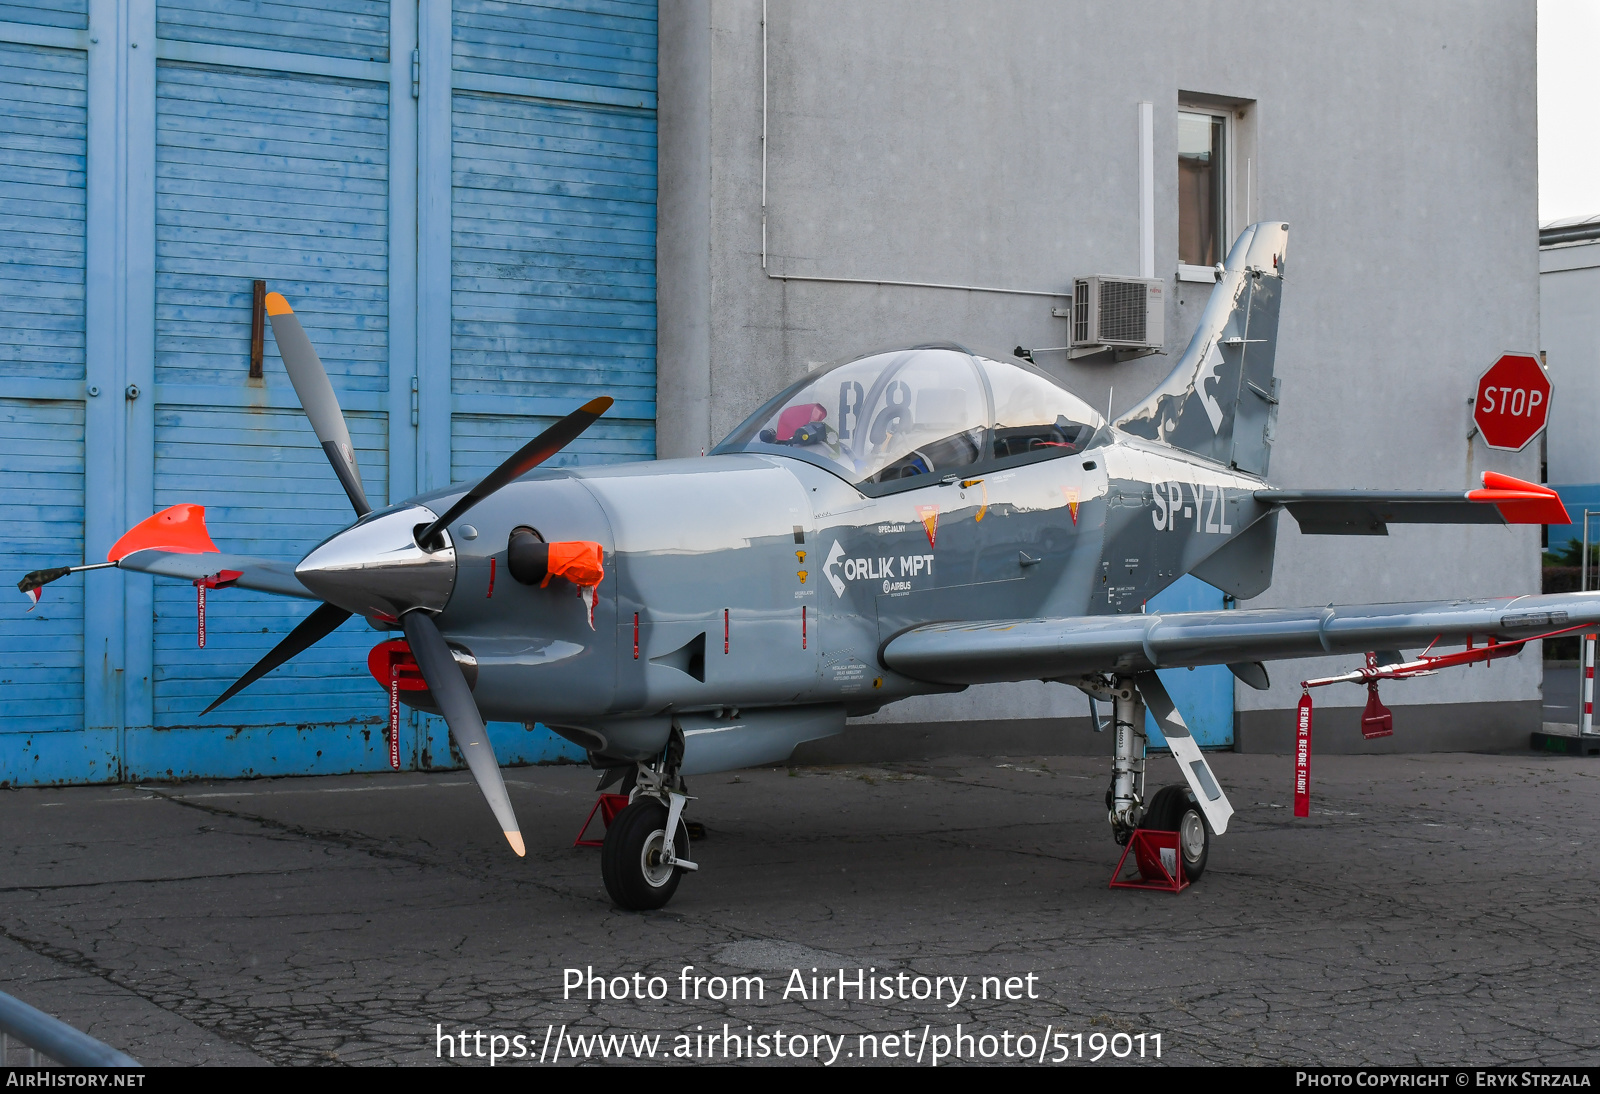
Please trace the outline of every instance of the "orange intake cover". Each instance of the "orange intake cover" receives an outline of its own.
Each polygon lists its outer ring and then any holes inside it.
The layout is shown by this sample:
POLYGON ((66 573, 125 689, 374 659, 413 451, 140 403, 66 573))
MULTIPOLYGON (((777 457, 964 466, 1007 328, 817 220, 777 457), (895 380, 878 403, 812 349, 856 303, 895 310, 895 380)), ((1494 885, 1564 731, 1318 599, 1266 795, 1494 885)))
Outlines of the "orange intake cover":
POLYGON ((602 545, 591 541, 552 542, 548 546, 548 565, 546 577, 541 583, 541 587, 547 586, 550 578, 556 576, 564 577, 575 585, 591 587, 599 585, 604 576, 602 545))

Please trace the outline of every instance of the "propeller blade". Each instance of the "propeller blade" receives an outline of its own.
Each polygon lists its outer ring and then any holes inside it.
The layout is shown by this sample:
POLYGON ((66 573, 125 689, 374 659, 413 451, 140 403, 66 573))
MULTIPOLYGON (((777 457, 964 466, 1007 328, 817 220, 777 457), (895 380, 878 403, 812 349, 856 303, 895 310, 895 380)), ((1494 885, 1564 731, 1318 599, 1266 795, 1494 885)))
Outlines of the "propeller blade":
POLYGON ((551 457, 580 435, 614 403, 610 397, 599 397, 587 403, 536 437, 476 484, 441 516, 418 535, 417 544, 427 550, 441 531, 485 498, 551 457))
POLYGON ((354 450, 344 417, 324 367, 303 328, 284 297, 277 293, 267 293, 265 306, 281 358, 301 404, 341 484, 349 497, 358 517, 366 515, 373 510, 364 492, 354 450))
POLYGON ((332 632, 354 613, 324 602, 299 624, 269 652, 202 712, 202 716, 209 713, 255 681, 313 645, 332 632))
POLYGON ((424 679, 473 775, 511 847, 518 856, 525 856, 525 846, 484 723, 463 673, 434 621, 424 610, 413 610, 403 615, 401 620, 408 644, 424 679))

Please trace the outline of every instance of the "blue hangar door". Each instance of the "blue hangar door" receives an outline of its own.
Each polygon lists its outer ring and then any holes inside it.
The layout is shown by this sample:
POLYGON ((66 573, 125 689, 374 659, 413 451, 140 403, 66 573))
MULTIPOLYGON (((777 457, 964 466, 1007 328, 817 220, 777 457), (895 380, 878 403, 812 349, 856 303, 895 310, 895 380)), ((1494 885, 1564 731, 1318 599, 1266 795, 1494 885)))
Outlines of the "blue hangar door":
MULTIPOLYGON (((618 406, 560 458, 571 464, 653 457, 655 394, 656 4, 651 0, 93 0, 49 0, 0 6, 0 478, 0 561, 8 572, 100 557, 126 526, 175 502, 200 503, 221 549, 292 560, 353 517, 288 384, 268 327, 262 377, 249 375, 253 279, 288 298, 318 347, 348 418, 368 496, 377 504, 480 474, 580 402, 608 393, 618 406)), ((383 637, 355 620, 206 717, 199 712, 313 607, 233 589, 209 594, 206 648, 197 647, 195 590, 186 583, 107 571, 51 584, 37 610, 0 613, 0 784, 330 772, 386 768, 386 696, 365 670, 366 651, 383 637)), ((452 766, 443 724, 413 715, 401 730, 405 766, 452 766)), ((504 762, 546 759, 571 747, 542 730, 491 726, 504 762)))
POLYGON ((451 476, 456 482, 476 479, 575 406, 604 393, 618 405, 552 462, 559 464, 653 458, 655 450, 656 4, 610 0, 575 11, 493 0, 456 0, 453 31, 456 86, 452 99, 450 342, 452 418, 451 476), (487 89, 526 90, 521 96, 487 89))
MULTIPOLYGON (((225 550, 295 560, 353 515, 277 362, 262 382, 249 379, 253 277, 292 300, 342 399, 368 496, 380 507, 388 499, 388 417, 381 408, 388 377, 388 87, 367 81, 186 63, 162 63, 156 73, 156 154, 154 506, 203 501, 212 538, 225 550)), ((371 758, 373 732, 386 712, 364 662, 373 634, 354 622, 259 681, 210 716, 200 712, 300 620, 313 605, 246 591, 220 591, 209 597, 206 648, 197 648, 196 592, 189 584, 158 580, 155 585, 154 732, 130 740, 129 768, 149 775, 346 770, 371 758)), ((190 33, 208 16, 225 26, 234 20, 203 9, 184 11, 190 33)))
MULTIPOLYGON (((84 50, 0 42, 0 563, 10 575, 81 558, 84 526, 85 232, 87 61, 84 50)), ((114 736, 84 734, 84 574, 52 584, 48 599, 29 613, 20 597, 0 611, 0 782, 114 779, 117 773, 114 736)), ((83 3, 25 12, 56 30, 78 30, 88 25, 83 3)), ((16 8, 5 8, 5 18, 17 18, 16 8)))
MULTIPOLYGON (((449 478, 474 481, 576 406, 601 394, 617 400, 611 411, 550 462, 555 466, 648 459, 655 453, 656 11, 655 1, 585 3, 582 10, 496 0, 455 0, 451 29, 454 90, 450 98, 449 478)), ((491 738, 501 758, 582 757, 582 751, 538 727, 491 723, 491 738)), ((448 731, 438 719, 421 718, 420 747, 431 757, 448 747, 448 731)))
MULTIPOLYGON (((1224 665, 1195 668, 1158 670, 1158 674, 1197 742, 1204 749, 1232 748, 1234 740, 1234 677, 1224 665)), ((1224 609, 1224 593, 1193 576, 1185 576, 1147 602, 1146 612, 1214 611, 1224 609)), ((1166 741, 1157 728, 1154 719, 1147 714, 1146 727, 1149 748, 1166 748, 1166 741)))

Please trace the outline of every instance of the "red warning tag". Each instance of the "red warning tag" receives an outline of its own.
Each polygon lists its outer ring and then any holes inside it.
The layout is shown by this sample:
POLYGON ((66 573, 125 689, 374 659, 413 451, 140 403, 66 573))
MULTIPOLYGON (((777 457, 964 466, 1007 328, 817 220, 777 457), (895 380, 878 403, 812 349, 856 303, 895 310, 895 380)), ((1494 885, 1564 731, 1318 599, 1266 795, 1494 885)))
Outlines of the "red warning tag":
POLYGON ((206 647, 206 608, 207 590, 215 588, 230 588, 243 576, 242 572, 223 569, 214 574, 195 580, 193 583, 197 589, 197 643, 200 648, 206 647))
POLYGON ((400 664, 394 663, 391 667, 389 690, 389 724, 388 731, 389 737, 390 765, 395 770, 400 770, 400 763, 398 739, 399 727, 399 694, 400 664))
POLYGON ((1308 691, 1303 693, 1298 705, 1295 770, 1294 816, 1304 818, 1309 816, 1311 731, 1312 725, 1312 700, 1308 691))

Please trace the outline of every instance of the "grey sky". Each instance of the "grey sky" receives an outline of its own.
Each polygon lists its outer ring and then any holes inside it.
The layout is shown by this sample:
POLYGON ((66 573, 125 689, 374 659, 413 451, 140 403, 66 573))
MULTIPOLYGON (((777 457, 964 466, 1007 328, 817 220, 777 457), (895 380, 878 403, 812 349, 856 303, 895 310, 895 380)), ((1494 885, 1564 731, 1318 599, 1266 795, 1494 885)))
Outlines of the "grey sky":
POLYGON ((1596 43, 1600 43, 1600 0, 1538 0, 1539 219, 1541 223, 1560 218, 1600 214, 1600 70, 1595 61, 1596 43))

